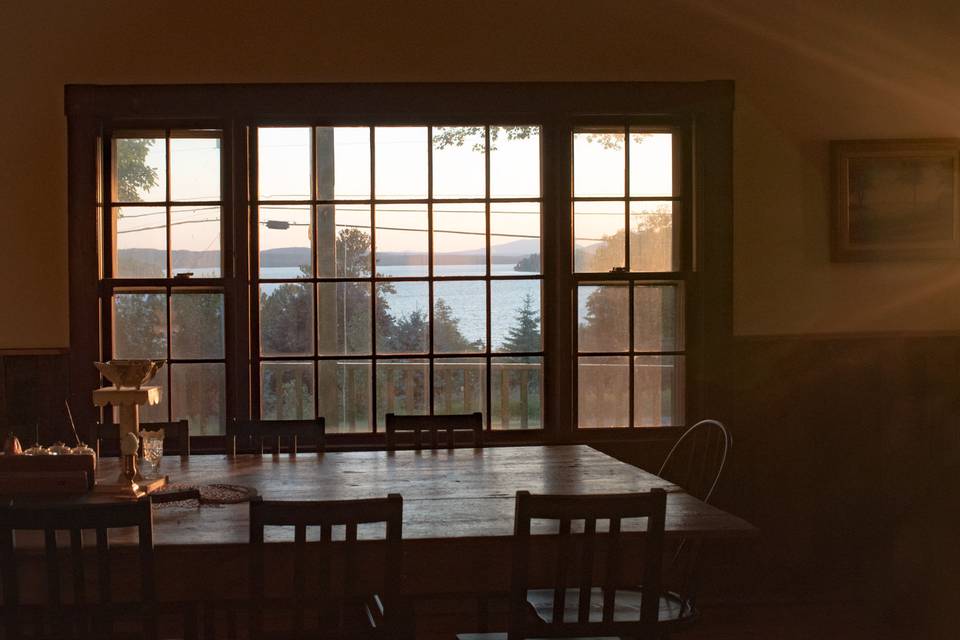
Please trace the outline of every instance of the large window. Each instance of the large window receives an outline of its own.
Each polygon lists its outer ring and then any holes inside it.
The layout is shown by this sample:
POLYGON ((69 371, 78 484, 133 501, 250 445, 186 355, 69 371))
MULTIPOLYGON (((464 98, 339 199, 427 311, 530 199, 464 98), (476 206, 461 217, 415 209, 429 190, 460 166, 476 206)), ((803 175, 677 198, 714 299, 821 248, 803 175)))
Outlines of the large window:
POLYGON ((573 183, 572 202, 574 232, 573 265, 576 287, 578 422, 579 427, 631 427, 683 425, 684 410, 684 342, 683 317, 686 274, 682 267, 683 192, 680 178, 682 163, 680 136, 671 128, 637 125, 626 127, 580 127, 572 132, 573 183))
POLYGON ((109 351, 104 357, 161 359, 169 363, 155 379, 163 389, 163 403, 141 409, 142 421, 189 420, 192 433, 199 435, 223 433, 226 414, 223 265, 222 253, 221 134, 216 130, 116 131, 110 136, 109 215, 105 245, 111 248, 104 269, 104 301, 110 321, 105 326, 109 351))
MULTIPOLYGON (((90 361, 107 358, 158 358, 169 362, 157 379, 164 391, 163 404, 143 410, 144 421, 189 420, 193 435, 220 436, 230 419, 325 418, 333 444, 378 444, 387 414, 483 413, 490 441, 570 441, 654 434, 707 414, 722 415, 725 398, 718 383, 731 332, 730 210, 731 83, 679 83, 363 85, 226 85, 147 87, 69 87, 71 403, 80 420, 110 419, 89 406, 89 390, 101 382, 90 361)), ((213 437, 198 443, 216 449, 223 441, 213 437)))
POLYGON ((542 425, 541 252, 541 150, 539 126, 261 127, 257 129, 257 196, 259 367, 260 415, 267 419, 325 416, 329 433, 382 431, 386 413, 485 413, 488 429, 535 429, 542 425))

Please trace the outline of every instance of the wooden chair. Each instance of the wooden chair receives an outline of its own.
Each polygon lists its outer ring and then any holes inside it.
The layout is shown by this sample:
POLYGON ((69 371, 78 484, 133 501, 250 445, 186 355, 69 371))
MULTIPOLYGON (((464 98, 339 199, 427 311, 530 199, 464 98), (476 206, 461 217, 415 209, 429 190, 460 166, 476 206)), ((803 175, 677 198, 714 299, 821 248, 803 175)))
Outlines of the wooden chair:
MULTIPOLYGON (((402 553, 401 545, 403 501, 399 494, 391 494, 387 498, 360 500, 297 502, 256 500, 250 502, 250 541, 251 629, 253 638, 264 637, 265 618, 287 623, 293 628, 281 631, 276 637, 385 638, 412 637, 407 607, 401 605, 402 553), (276 593, 276 587, 267 591, 264 529, 268 527, 294 527, 294 542, 292 572, 292 598, 268 598, 267 593, 276 593), (374 593, 356 585, 360 570, 357 558, 361 545, 367 555, 371 552, 371 545, 381 545, 383 552, 381 590, 374 593), (358 539, 358 525, 385 523, 385 537, 379 540, 358 539), (319 527, 319 542, 307 545, 307 527, 319 527), (344 527, 343 541, 334 541, 335 527, 344 527), (316 626, 307 620, 308 614, 316 617, 316 626), (280 618, 277 614, 282 610, 290 613, 280 618), (317 596, 310 597, 311 587, 317 596)), ((363 575, 367 587, 372 576, 363 575)))
POLYGON ((424 448, 424 436, 430 436, 425 448, 439 449, 439 432, 445 432, 446 448, 451 449, 456 445, 456 434, 466 432, 470 434, 469 446, 478 447, 482 445, 483 431, 483 416, 479 411, 471 414, 433 415, 397 415, 393 413, 386 414, 386 439, 388 451, 396 451, 398 443, 397 433, 412 433, 414 447, 418 450, 424 448))
POLYGON ((517 493, 508 629, 506 634, 459 634, 459 640, 542 638, 602 637, 658 638, 687 622, 679 596, 662 591, 660 574, 664 532, 666 493, 658 488, 648 493, 568 496, 536 495, 523 491, 517 493), (642 542, 642 586, 625 585, 622 575, 626 557, 622 520, 643 517, 648 522, 642 542), (544 579, 550 588, 535 588, 531 557, 537 554, 543 558, 547 540, 531 534, 532 522, 543 520, 559 522, 554 567, 550 577, 544 579), (608 521, 605 532, 598 531, 598 521, 608 521), (576 531, 573 522, 583 520, 582 532, 576 531), (600 556, 604 562, 594 562, 600 556))
POLYGON ((262 455, 264 451, 264 440, 271 439, 273 454, 278 455, 281 450, 281 438, 289 438, 288 450, 291 456, 296 456, 299 445, 305 441, 315 446, 316 453, 320 454, 325 451, 325 419, 320 417, 312 420, 272 420, 268 421, 250 420, 234 420, 227 425, 227 438, 228 450, 231 456, 236 455, 238 448, 238 439, 241 444, 239 450, 255 452, 262 455))
MULTIPOLYGON (((141 430, 151 430, 164 429, 164 455, 174 455, 189 456, 191 452, 190 447, 189 422, 186 418, 175 422, 162 422, 140 423, 141 430)), ((116 424, 96 424, 96 449, 98 457, 103 453, 118 454, 118 429, 116 424)))
POLYGON ((22 638, 29 629, 30 637, 65 638, 119 638, 123 637, 158 638, 158 615, 169 610, 183 617, 184 637, 196 638, 196 616, 193 608, 187 605, 171 605, 161 608, 157 603, 154 576, 151 503, 148 496, 137 501, 94 504, 55 505, 39 503, 15 506, 9 503, 0 507, 0 560, 3 588, 3 616, 6 638, 10 640, 22 638), (137 555, 139 560, 140 591, 138 600, 118 602, 114 600, 113 581, 110 558, 109 530, 134 526, 138 533, 137 555), (19 553, 15 548, 14 533, 27 530, 42 531, 45 547, 44 559, 47 597, 44 605, 23 604, 20 599, 19 553), (69 560, 72 597, 66 604, 61 597, 62 561, 57 538, 57 531, 69 531, 69 560), (91 554, 96 565, 97 597, 88 597, 87 571, 91 554), (95 530, 96 548, 84 547, 84 530, 95 530), (140 628, 135 633, 115 627, 121 621, 124 628, 140 628))

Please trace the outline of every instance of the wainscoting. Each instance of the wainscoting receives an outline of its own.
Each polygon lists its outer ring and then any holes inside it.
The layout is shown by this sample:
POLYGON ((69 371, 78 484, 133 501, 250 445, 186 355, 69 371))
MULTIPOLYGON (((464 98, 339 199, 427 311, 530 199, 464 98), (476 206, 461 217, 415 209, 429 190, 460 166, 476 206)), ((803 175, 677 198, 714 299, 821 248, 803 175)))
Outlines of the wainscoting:
POLYGON ((69 433, 68 422, 63 402, 68 392, 67 349, 25 349, 21 350, 0 350, 0 433, 4 439, 9 431, 13 431, 19 436, 25 447, 33 443, 39 427, 41 441, 48 444, 57 439, 67 440, 69 433))

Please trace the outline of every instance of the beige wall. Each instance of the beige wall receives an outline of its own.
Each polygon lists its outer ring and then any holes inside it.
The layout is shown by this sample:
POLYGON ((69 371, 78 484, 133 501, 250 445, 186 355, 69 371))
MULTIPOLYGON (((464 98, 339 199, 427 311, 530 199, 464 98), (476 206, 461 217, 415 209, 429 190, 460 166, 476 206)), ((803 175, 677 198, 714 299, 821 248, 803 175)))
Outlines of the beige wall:
POLYGON ((0 8, 0 292, 0 348, 68 346, 64 83, 130 83, 541 80, 689 80, 729 78, 737 82, 735 149, 735 322, 737 334, 769 334, 960 330, 960 267, 945 263, 881 264, 830 264, 828 257, 828 139, 871 137, 935 137, 960 135, 960 8, 957 2, 870 2, 694 0, 558 0, 374 2, 172 0, 165 2, 7 0, 0 8))

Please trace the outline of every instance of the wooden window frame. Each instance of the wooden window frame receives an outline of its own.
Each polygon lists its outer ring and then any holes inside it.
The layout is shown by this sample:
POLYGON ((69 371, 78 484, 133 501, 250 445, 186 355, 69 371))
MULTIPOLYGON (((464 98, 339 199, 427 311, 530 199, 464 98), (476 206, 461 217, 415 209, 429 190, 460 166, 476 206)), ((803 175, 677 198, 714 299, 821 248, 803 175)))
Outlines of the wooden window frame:
MULTIPOLYGON (((727 397, 732 329, 732 134, 733 84, 730 80, 701 82, 551 83, 275 84, 244 85, 68 85, 65 89, 68 141, 68 222, 70 315, 69 398, 79 423, 92 425, 98 418, 89 394, 100 382, 92 363, 103 355, 103 310, 98 305, 102 259, 101 197, 102 147, 112 129, 220 128, 223 136, 223 287, 225 296, 227 381, 226 418, 247 418, 254 406, 251 371, 254 309, 251 235, 256 233, 250 163, 256 161, 249 131, 256 125, 311 122, 399 125, 528 123, 542 126, 542 243, 544 371, 542 381, 544 430, 488 432, 490 444, 532 442, 584 442, 667 437, 675 428, 577 429, 575 394, 575 327, 572 296, 571 132, 579 124, 615 121, 639 124, 666 119, 689 132, 689 210, 684 212, 684 255, 690 267, 685 316, 687 364, 685 410, 687 422, 706 415, 729 420, 730 403, 727 397)), ((332 447, 382 447, 383 434, 338 434, 330 437, 332 447)), ((210 437, 198 442, 196 449, 223 450, 222 438, 210 437)))

